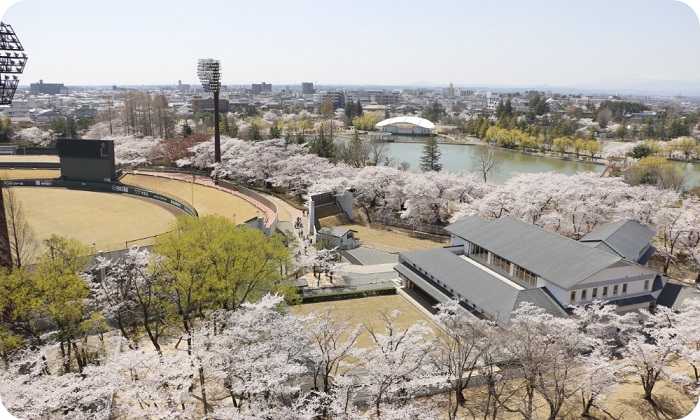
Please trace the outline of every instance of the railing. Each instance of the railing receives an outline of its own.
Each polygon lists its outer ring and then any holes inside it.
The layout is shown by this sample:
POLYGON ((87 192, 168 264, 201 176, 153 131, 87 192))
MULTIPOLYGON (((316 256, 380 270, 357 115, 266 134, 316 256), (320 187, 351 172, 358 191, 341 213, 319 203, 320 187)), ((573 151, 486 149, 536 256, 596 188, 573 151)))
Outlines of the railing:
POLYGON ((165 166, 134 166, 124 165, 120 167, 126 171, 130 171, 137 170, 143 172, 162 172, 169 173, 192 174, 208 177, 209 173, 205 170, 191 169, 186 169, 176 168, 165 166))
POLYGON ((277 229, 279 213, 277 205, 273 201, 250 189, 225 180, 219 180, 218 185, 227 189, 238 192, 260 203, 273 211, 274 215, 271 221, 267 221, 266 226, 263 230, 268 237, 271 232, 273 232, 277 229))
POLYGON ((375 215, 372 218, 372 223, 375 223, 383 225, 396 227, 409 230, 442 236, 450 236, 450 233, 446 231, 443 227, 407 220, 391 218, 375 215))

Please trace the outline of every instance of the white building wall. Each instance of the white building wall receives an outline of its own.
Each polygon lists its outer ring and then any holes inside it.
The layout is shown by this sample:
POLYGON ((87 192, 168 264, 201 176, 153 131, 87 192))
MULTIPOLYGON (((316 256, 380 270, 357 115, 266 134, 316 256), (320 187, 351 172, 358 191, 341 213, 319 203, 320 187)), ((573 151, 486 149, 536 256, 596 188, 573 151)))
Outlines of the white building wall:
POLYGON ((581 285, 608 281, 612 279, 623 279, 627 277, 633 277, 647 275, 656 275, 655 271, 645 267, 631 264, 627 264, 623 266, 604 269, 590 277, 579 283, 581 285))
POLYGON ((576 298, 575 303, 589 303, 594 300, 592 296, 594 287, 597 288, 597 295, 596 299, 606 301, 645 295, 651 293, 651 289, 653 285, 654 278, 648 278, 648 290, 644 290, 644 284, 645 280, 628 281, 623 278, 611 284, 591 286, 586 287, 584 283, 579 284, 578 287, 567 290, 561 288, 538 278, 538 287, 545 286, 555 298, 561 303, 565 305, 570 304, 570 295, 572 291, 576 291, 576 298), (581 300, 582 290, 586 290, 586 300, 581 300), (603 287, 608 287, 608 294, 604 298, 603 293, 603 287), (619 286, 617 295, 613 295, 615 285, 619 286), (626 293, 623 293, 623 284, 627 283, 627 288, 626 293))
MULTIPOLYGON (((453 234, 451 236, 450 246, 459 246, 464 245, 469 243, 462 238, 453 234)), ((467 252, 466 248, 465 250, 465 254, 467 252)))
POLYGON ((338 195, 334 197, 336 201, 340 207, 347 215, 350 221, 354 221, 353 208, 353 196, 351 192, 347 191, 342 195, 338 195))

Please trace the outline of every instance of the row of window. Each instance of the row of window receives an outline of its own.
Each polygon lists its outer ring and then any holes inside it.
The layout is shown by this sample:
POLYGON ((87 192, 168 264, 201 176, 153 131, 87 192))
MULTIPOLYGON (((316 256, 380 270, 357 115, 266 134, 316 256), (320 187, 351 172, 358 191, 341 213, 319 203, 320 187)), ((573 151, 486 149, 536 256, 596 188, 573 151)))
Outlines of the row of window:
MULTIPOLYGON (((580 291, 580 298, 577 300, 584 301, 588 300, 588 289, 584 289, 580 291)), ((598 298, 598 287, 591 289, 591 294, 590 299, 594 300, 598 298)), ((619 285, 612 285, 612 296, 616 296, 620 293, 619 285)), ((602 298, 608 297, 609 286, 603 286, 602 289, 602 298)), ((577 295, 577 291, 570 291, 570 302, 575 302, 577 295)), ((627 294, 628 283, 622 283, 621 294, 623 295, 627 294)), ((643 291, 649 291, 649 280, 644 280, 643 291)))
MULTIPOLYGON (((536 274, 517 265, 513 264, 515 268, 513 275, 516 278, 532 286, 536 286, 537 282, 537 278, 536 274)), ((491 265, 508 274, 510 274, 510 270, 511 262, 497 255, 492 253, 491 265)), ((485 249, 477 245, 473 245, 472 255, 480 259, 488 264, 488 256, 489 252, 485 249)))
POLYGON ((515 265, 515 271, 514 276, 519 279, 527 283, 532 286, 536 286, 537 280, 537 276, 533 273, 519 266, 515 265))

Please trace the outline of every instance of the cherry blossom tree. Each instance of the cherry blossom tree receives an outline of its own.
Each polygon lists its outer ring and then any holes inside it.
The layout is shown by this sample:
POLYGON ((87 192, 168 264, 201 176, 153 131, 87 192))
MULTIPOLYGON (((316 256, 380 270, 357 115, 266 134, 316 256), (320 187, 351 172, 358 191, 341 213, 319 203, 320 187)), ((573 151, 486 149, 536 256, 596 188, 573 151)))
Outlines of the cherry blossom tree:
POLYGON ((328 249, 324 248, 317 250, 309 255, 304 255, 298 260, 298 265, 303 268, 312 269, 314 277, 318 278, 320 283, 321 274, 325 273, 330 277, 331 283, 333 274, 341 270, 345 263, 342 263, 340 257, 337 246, 336 248, 328 249))
POLYGON ((382 406, 400 407, 406 404, 418 390, 422 388, 424 379, 433 376, 434 372, 426 361, 433 348, 433 343, 430 339, 432 332, 423 321, 413 324, 403 331, 394 325, 400 312, 395 310, 390 314, 382 314, 384 321, 384 333, 380 333, 372 326, 366 327, 373 341, 371 348, 357 349, 354 353, 362 369, 366 371, 369 383, 362 385, 376 416, 382 416, 382 406))
POLYGON ((610 350, 602 346, 597 346, 588 353, 576 356, 573 361, 578 365, 576 374, 580 382, 578 386, 581 392, 582 412, 581 417, 590 417, 590 408, 595 407, 601 410, 605 410, 604 404, 606 396, 614 390, 616 386, 623 382, 625 379, 617 374, 618 367, 614 362, 610 354, 610 350))
POLYGON ((691 365, 694 374, 692 378, 692 388, 696 393, 700 386, 700 325, 697 320, 700 315, 700 299, 695 298, 693 299, 688 299, 684 301, 680 311, 675 318, 675 327, 678 332, 677 337, 680 342, 678 350, 681 358, 691 365))
POLYGON ((659 245, 657 252, 664 258, 663 271, 666 275, 671 264, 676 262, 680 253, 687 253, 697 264, 698 244, 700 241, 700 204, 694 199, 686 199, 680 205, 664 207, 659 209, 656 214, 656 227, 658 231, 659 245))
POLYGON ((333 307, 329 306, 317 311, 313 311, 303 319, 305 330, 311 340, 311 358, 314 363, 314 389, 322 390, 326 394, 331 393, 332 384, 331 379, 337 375, 340 368, 347 370, 352 366, 348 357, 363 328, 361 324, 350 330, 351 323, 349 317, 342 319, 333 313, 333 307))
POLYGON ((433 224, 442 224, 450 218, 453 206, 466 202, 472 202, 482 197, 486 190, 486 184, 476 180, 475 174, 462 172, 457 174, 446 172, 428 172, 421 175, 407 176, 402 195, 406 196, 404 209, 401 213, 401 217, 433 224))
POLYGON ((392 167, 382 166, 372 166, 368 167, 364 167, 355 174, 352 184, 359 195, 357 202, 363 209, 367 218, 368 222, 372 222, 371 214, 379 211, 398 212, 402 208, 405 200, 403 190, 404 185, 408 182, 410 176, 405 172, 392 167))
POLYGON ((549 408, 549 420, 556 419, 565 401, 578 390, 578 382, 574 370, 574 358, 582 349, 578 338, 576 323, 573 319, 554 317, 543 309, 528 302, 520 305, 513 314, 508 330, 510 338, 506 345, 508 352, 522 372, 522 379, 518 386, 524 392, 508 410, 517 412, 527 419, 534 418, 535 402, 537 394, 544 400, 549 408))
POLYGON ((60 360, 46 355, 57 352, 56 345, 49 345, 17 355, 8 369, 0 372, 0 392, 3 404, 9 412, 20 418, 27 419, 63 418, 92 419, 100 419, 108 416, 108 399, 119 387, 115 372, 107 368, 105 364, 88 366, 80 373, 71 372, 59 374, 62 368, 60 360))
POLYGON ((309 343, 300 318, 287 313, 279 309, 283 299, 280 295, 266 295, 258 303, 245 303, 236 311, 218 311, 213 318, 215 322, 206 323, 194 333, 194 355, 202 360, 202 364, 210 377, 216 379, 229 394, 233 406, 240 411, 248 411, 257 404, 272 406, 280 406, 300 389, 297 379, 307 371, 304 362, 309 343), (214 333, 215 324, 219 329, 214 333))
POLYGON ((118 387, 116 395, 119 401, 115 408, 115 414, 129 418, 189 418, 201 416, 201 412, 197 408, 197 401, 192 397, 193 377, 194 369, 191 365, 189 358, 185 351, 175 351, 164 357, 155 352, 141 349, 121 353, 106 365, 105 370, 118 373, 116 380, 118 387))
POLYGON ((675 372, 669 368, 670 361, 679 350, 680 343, 675 325, 676 314, 671 309, 658 305, 653 314, 645 310, 640 310, 642 317, 642 323, 639 328, 626 344, 621 351, 626 363, 624 371, 637 376, 640 380, 644 391, 643 398, 654 406, 655 404, 652 393, 655 386, 659 380, 665 377, 674 382, 687 382, 687 376, 675 372))
POLYGON ((478 374, 484 379, 485 385, 485 396, 481 395, 477 400, 477 406, 481 408, 484 414, 484 418, 497 419, 500 411, 505 410, 511 405, 511 401, 520 390, 519 386, 511 386, 510 377, 500 366, 504 360, 508 360, 509 356, 506 344, 512 339, 506 330, 499 328, 489 328, 486 332, 483 342, 484 347, 481 353, 481 360, 476 366, 478 374))
POLYGON ((477 365, 481 362, 484 351, 491 350, 488 346, 489 331, 496 326, 491 322, 479 319, 463 310, 455 300, 437 305, 438 313, 436 318, 444 327, 444 334, 439 334, 438 339, 436 356, 439 368, 447 377, 451 387, 449 401, 450 419, 457 418, 457 409, 464 404, 465 400, 463 391, 468 386, 472 376, 476 371, 477 365), (455 405, 452 404, 452 393, 455 397, 455 405))
POLYGON ((109 319, 115 320, 123 337, 130 340, 132 335, 127 332, 127 325, 133 322, 145 330, 148 337, 157 352, 161 353, 160 339, 168 325, 166 318, 169 296, 158 269, 158 257, 153 255, 146 249, 141 249, 135 245, 123 257, 116 260, 110 260, 101 256, 97 257, 96 262, 92 269, 93 276, 92 289, 94 298, 97 304, 103 308, 103 315, 109 319), (151 265, 152 260, 157 263, 151 265))
POLYGON ((45 147, 49 147, 53 141, 51 132, 42 130, 37 127, 31 127, 27 128, 24 128, 16 132, 15 136, 15 140, 22 144, 26 144, 32 146, 45 147))
POLYGON ((612 391, 616 385, 622 382, 624 378, 618 375, 618 369, 613 360, 612 348, 615 340, 625 342, 638 326, 637 314, 632 312, 622 315, 617 312, 617 306, 600 300, 595 300, 590 305, 574 307, 573 312, 580 332, 579 339, 585 351, 575 357, 575 362, 578 366, 576 371, 579 381, 582 405, 582 417, 590 417, 590 410, 592 406, 605 411, 604 402, 606 395, 612 391))

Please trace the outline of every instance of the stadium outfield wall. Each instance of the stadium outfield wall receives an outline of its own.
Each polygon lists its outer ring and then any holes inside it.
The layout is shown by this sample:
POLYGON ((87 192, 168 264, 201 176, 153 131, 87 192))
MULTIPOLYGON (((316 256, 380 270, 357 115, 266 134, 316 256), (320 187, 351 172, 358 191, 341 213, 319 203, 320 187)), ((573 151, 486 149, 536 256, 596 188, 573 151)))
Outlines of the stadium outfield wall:
POLYGON ((15 180, 2 180, 3 187, 50 187, 97 192, 102 192, 133 195, 147 198, 159 201, 173 206, 192 216, 198 216, 197 212, 191 204, 179 198, 171 196, 161 192, 157 192, 141 188, 132 187, 117 183, 104 183, 75 181, 36 179, 19 179, 15 180))

